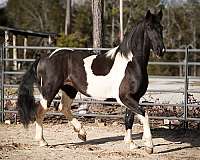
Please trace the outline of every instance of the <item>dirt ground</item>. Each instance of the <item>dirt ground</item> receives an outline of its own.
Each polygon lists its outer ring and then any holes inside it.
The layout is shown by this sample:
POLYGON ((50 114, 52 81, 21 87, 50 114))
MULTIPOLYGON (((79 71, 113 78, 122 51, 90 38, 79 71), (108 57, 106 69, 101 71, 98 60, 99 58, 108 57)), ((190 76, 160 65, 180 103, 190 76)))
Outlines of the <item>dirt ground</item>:
POLYGON ((125 144, 123 140, 124 136, 124 127, 122 124, 114 123, 106 126, 95 123, 88 123, 84 124, 85 128, 87 131, 87 141, 83 142, 79 140, 71 125, 67 123, 62 124, 44 124, 44 135, 50 146, 44 147, 39 147, 34 139, 35 131, 35 125, 31 124, 28 130, 24 129, 21 124, 15 125, 10 125, 0 124, 0 159, 21 160, 25 160, 29 159, 34 160, 54 160, 58 159, 73 160, 127 160, 131 159, 142 160, 200 160, 200 130, 188 130, 186 131, 182 129, 172 130, 161 128, 152 130, 154 146, 154 154, 148 155, 144 150, 143 144, 141 140, 142 132, 141 126, 139 124, 135 124, 133 138, 140 148, 135 150, 130 150, 128 144, 125 144))

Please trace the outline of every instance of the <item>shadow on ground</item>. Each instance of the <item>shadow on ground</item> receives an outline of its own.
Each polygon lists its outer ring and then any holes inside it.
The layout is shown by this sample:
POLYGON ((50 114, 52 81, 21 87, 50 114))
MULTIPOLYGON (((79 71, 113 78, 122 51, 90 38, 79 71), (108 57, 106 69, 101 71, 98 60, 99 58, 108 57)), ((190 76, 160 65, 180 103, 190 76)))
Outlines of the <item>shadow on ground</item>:
MULTIPOLYGON (((167 129, 160 128, 156 129, 152 129, 152 135, 154 139, 157 138, 163 138, 168 141, 170 142, 166 144, 156 144, 155 147, 158 146, 162 146, 171 144, 175 143, 178 144, 187 143, 190 145, 184 146, 178 145, 178 147, 171 149, 166 149, 157 153, 167 153, 189 148, 200 147, 200 130, 194 129, 171 129, 173 130, 167 129)), ((77 145, 75 146, 84 145, 97 145, 111 142, 122 141, 123 144, 123 142, 124 136, 115 136, 111 137, 106 137, 94 139, 87 140, 86 142, 71 143, 67 143, 59 144, 52 145, 52 147, 60 146, 77 145)), ((137 133, 139 134, 132 134, 133 140, 139 139, 142 139, 142 133, 137 133)))

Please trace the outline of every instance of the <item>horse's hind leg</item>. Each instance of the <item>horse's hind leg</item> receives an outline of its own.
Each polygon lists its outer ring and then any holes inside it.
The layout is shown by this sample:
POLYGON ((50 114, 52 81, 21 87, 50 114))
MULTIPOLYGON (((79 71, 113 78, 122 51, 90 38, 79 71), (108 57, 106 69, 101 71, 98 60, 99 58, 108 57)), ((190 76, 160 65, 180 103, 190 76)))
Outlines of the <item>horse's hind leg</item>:
POLYGON ((126 130, 124 139, 125 143, 131 144, 130 145, 130 149, 135 149, 139 147, 133 142, 132 137, 132 128, 134 120, 134 114, 131 110, 127 109, 126 108, 125 121, 125 128, 126 130))
POLYGON ((36 119, 36 134, 35 138, 39 143, 40 146, 44 146, 48 145, 43 136, 43 127, 42 123, 44 118, 44 116, 47 110, 47 99, 46 101, 43 97, 40 102, 37 106, 36 119))
POLYGON ((74 129, 77 133, 78 131, 78 136, 81 140, 86 141, 86 133, 83 127, 79 121, 74 117, 71 111, 71 105, 73 101, 73 99, 68 96, 65 92, 66 91, 62 91, 62 95, 61 102, 58 108, 59 108, 59 109, 66 117, 71 123, 74 127, 74 129))

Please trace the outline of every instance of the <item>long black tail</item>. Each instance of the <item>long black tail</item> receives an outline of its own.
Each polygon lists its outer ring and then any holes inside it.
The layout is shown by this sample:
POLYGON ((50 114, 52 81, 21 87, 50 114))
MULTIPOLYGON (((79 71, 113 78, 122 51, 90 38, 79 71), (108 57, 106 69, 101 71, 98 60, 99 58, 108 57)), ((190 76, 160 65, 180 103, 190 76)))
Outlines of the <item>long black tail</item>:
POLYGON ((33 93, 33 85, 37 80, 37 67, 39 60, 38 58, 30 67, 24 75, 18 89, 18 95, 17 106, 19 113, 20 117, 20 121, 21 121, 25 128, 27 128, 30 122, 35 120, 36 114, 36 106, 35 99, 33 93))

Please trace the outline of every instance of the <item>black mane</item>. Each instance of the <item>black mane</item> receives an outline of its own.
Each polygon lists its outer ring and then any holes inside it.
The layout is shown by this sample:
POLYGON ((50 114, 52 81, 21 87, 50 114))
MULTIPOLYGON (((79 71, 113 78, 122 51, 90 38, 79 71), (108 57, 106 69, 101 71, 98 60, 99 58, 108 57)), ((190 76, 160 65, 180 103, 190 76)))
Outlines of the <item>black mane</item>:
MULTIPOLYGON (((130 51, 134 54, 134 50, 138 49, 137 48, 138 40, 139 40, 141 39, 139 37, 144 35, 140 35, 143 34, 144 30, 144 21, 140 21, 135 27, 134 26, 130 32, 126 32, 126 33, 123 40, 119 46, 116 52, 120 52, 123 56, 128 57, 128 55, 130 51)), ((140 42, 138 43, 142 43, 144 42, 140 42)))

